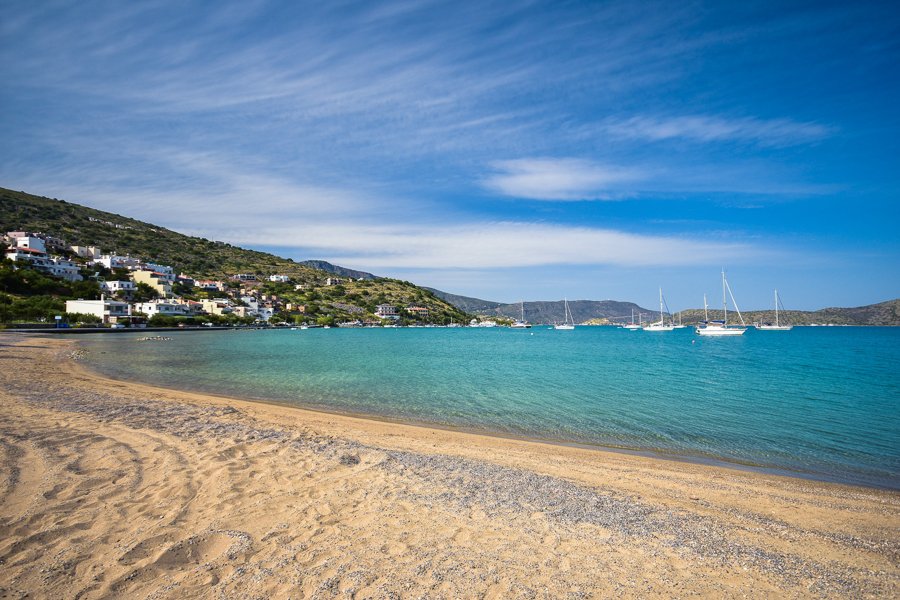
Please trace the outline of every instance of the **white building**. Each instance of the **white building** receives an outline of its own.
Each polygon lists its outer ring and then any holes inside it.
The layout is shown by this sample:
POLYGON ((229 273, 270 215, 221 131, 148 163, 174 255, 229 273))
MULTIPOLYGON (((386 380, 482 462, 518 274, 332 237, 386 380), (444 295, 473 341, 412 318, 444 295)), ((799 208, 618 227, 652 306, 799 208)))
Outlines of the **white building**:
POLYGON ((269 275, 269 282, 287 283, 290 281, 290 277, 286 275, 269 275))
POLYGON ((16 247, 7 250, 5 254, 7 259, 17 262, 25 262, 29 263, 34 267, 41 270, 46 270, 50 262, 46 252, 35 249, 24 247, 16 247))
POLYGON ((103 255, 93 260, 94 263, 102 265, 108 269, 131 269, 136 268, 141 264, 139 259, 127 256, 109 255, 103 255))
POLYGON ((397 313, 397 309, 393 305, 385 304, 381 304, 376 307, 375 315, 383 319, 388 319, 395 320, 399 319, 399 315, 397 313))
POLYGON ((29 235, 24 235, 15 237, 16 247, 19 248, 36 250, 40 252, 47 253, 46 245, 43 239, 29 235))
POLYGON ((118 292, 122 292, 129 296, 136 290, 136 284, 132 281, 104 281, 99 284, 102 290, 111 294, 114 294, 118 292))
POLYGON ((75 313, 90 314, 100 318, 103 323, 116 323, 120 318, 129 317, 131 314, 130 307, 128 303, 105 299, 97 300, 80 300, 66 300, 66 313, 75 313))
POLYGON ((60 257, 55 257, 50 260, 48 267, 48 272, 52 275, 59 277, 68 281, 81 281, 83 278, 80 273, 80 268, 78 264, 60 257))
MULTIPOLYGON (((84 278, 79 274, 79 265, 60 257, 51 258, 42 250, 26 246, 16 247, 8 250, 5 254, 6 258, 15 262, 29 263, 31 267, 57 277, 70 281, 80 281, 84 278)), ((42 243, 43 241, 38 238, 33 238, 42 243)))
POLYGON ((134 311, 146 314, 149 318, 159 314, 169 316, 189 316, 193 313, 188 305, 179 303, 162 301, 150 301, 148 302, 138 303, 134 304, 134 311))

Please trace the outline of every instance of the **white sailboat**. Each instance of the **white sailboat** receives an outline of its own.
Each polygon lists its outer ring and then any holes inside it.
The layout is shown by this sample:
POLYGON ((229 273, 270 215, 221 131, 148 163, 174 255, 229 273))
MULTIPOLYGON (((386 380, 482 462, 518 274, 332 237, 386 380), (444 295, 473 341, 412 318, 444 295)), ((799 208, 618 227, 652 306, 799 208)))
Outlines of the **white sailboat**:
POLYGON ((634 331, 642 329, 642 324, 636 324, 634 321, 634 310, 632 307, 631 323, 623 326, 624 329, 634 331))
POLYGON ((793 325, 781 325, 779 321, 779 307, 780 301, 778 295, 777 289, 775 289, 775 324, 757 324, 755 329, 766 331, 788 331, 792 329, 793 325))
POLYGON ((524 314, 524 301, 522 301, 520 306, 521 314, 521 318, 513 323, 510 327, 514 329, 523 329, 532 328, 531 324, 525 321, 524 314))
POLYGON ((722 274, 723 296, 723 312, 724 316, 723 320, 710 321, 708 318, 706 299, 704 294, 705 320, 695 328, 695 332, 699 335, 704 336, 734 336, 743 335, 747 329, 726 279, 725 274, 723 269, 722 274), (742 327, 729 327, 727 320, 727 312, 726 289, 730 296, 741 321, 742 327))
POLYGON ((565 314, 565 322, 562 324, 556 324, 553 329, 560 330, 574 330, 575 328, 574 318, 572 316, 568 306, 567 299, 564 298, 565 314))
POLYGON ((673 328, 676 329, 680 329, 688 327, 682 323, 682 314, 680 311, 678 314, 678 324, 673 324, 673 328))
POLYGON ((660 315, 660 319, 658 323, 654 323, 642 328, 646 331, 660 332, 661 331, 671 331, 674 329, 674 325, 665 325, 663 306, 664 302, 661 287, 659 291, 660 315))

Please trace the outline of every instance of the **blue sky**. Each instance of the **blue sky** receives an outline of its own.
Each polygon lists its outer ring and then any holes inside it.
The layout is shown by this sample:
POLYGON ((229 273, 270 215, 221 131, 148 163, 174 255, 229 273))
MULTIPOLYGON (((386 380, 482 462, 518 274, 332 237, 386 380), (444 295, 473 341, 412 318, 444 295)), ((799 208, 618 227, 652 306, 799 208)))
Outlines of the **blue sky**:
POLYGON ((766 308, 776 286, 789 309, 862 305, 900 297, 897 191, 900 183, 900 9, 895 2, 409 2, 7 2, 0 9, 1 109, 0 185, 67 200, 296 259, 317 258, 458 293, 502 301, 550 299, 622 299, 653 307, 661 285, 672 309, 701 306, 703 293, 718 296, 720 268, 725 267, 741 308, 766 308))

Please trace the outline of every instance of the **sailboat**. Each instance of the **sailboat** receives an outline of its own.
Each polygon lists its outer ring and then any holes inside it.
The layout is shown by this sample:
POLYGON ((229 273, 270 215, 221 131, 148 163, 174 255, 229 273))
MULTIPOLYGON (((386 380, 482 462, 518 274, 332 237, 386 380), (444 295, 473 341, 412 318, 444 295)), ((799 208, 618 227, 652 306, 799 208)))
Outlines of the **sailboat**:
POLYGON ((560 330, 574 330, 575 328, 574 318, 572 316, 568 306, 567 299, 564 299, 565 313, 565 322, 562 324, 556 324, 553 329, 560 330))
POLYGON ((624 329, 630 330, 634 331, 642 329, 642 325, 634 323, 634 310, 632 307, 631 323, 623 326, 624 329))
POLYGON ((522 301, 520 309, 521 311, 521 318, 513 323, 510 327, 516 329, 524 329, 531 328, 531 324, 524 320, 524 301, 522 301))
POLYGON ((680 329, 688 327, 682 323, 682 315, 681 310, 678 314, 678 324, 673 324, 673 329, 680 329))
POLYGON ((672 325, 666 325, 664 319, 663 305, 664 303, 662 291, 660 287, 659 292, 660 316, 660 321, 644 327, 644 331, 672 331, 675 327, 672 325))
POLYGON ((710 321, 708 317, 706 298, 704 294, 705 320, 695 328, 695 332, 699 335, 704 336, 732 336, 743 335, 747 329, 726 279, 725 274, 723 269, 722 274, 723 296, 723 308, 724 318, 720 321, 716 320, 710 321), (727 312, 726 289, 731 296, 732 301, 739 316, 743 327, 729 327, 727 321, 727 312))
POLYGON ((757 324, 755 329, 766 331, 788 331, 792 329, 793 325, 781 325, 779 322, 779 312, 778 312, 780 301, 778 295, 777 289, 775 289, 775 324, 757 324))

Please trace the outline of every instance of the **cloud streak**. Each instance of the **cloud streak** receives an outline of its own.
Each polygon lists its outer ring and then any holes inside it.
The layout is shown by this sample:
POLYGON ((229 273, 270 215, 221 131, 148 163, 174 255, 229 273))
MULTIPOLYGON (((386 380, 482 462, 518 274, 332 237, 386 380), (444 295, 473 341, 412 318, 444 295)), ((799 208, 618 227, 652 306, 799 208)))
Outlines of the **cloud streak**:
POLYGON ((729 119, 723 117, 707 115, 691 115, 667 118, 647 116, 636 116, 625 119, 610 120, 601 126, 601 130, 614 137, 619 138, 654 141, 675 140, 686 140, 698 142, 749 142, 767 146, 788 146, 819 141, 834 133, 833 127, 809 122, 798 122, 788 119, 763 119, 750 117, 729 119))
POLYGON ((482 182, 485 188, 500 195, 537 200, 567 201, 586 200, 612 200, 614 192, 622 190, 623 184, 631 184, 644 178, 644 174, 639 169, 601 164, 582 159, 564 158, 560 159, 544 158, 531 158, 514 160, 496 161, 491 165, 497 172, 486 177, 482 182))

